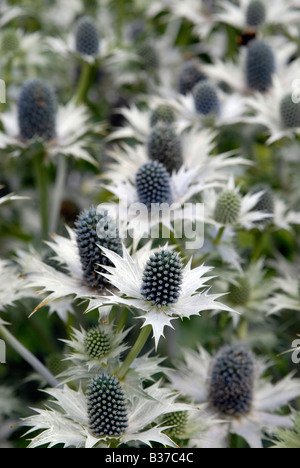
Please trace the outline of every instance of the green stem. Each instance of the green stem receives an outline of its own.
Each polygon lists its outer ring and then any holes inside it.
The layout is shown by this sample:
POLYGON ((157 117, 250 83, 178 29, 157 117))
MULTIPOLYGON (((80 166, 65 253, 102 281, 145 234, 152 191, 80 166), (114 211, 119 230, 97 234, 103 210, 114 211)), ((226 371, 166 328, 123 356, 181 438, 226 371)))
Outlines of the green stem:
POLYGON ((128 315, 128 310, 126 307, 122 312, 120 318, 116 332, 119 333, 122 331, 125 326, 128 315))
POLYGON ((81 74, 75 98, 75 105, 78 106, 82 104, 85 100, 87 95, 92 69, 92 65, 87 62, 84 62, 82 66, 81 74))
POLYGON ((122 46, 123 40, 123 28, 125 16, 125 1, 123 0, 118 0, 117 3, 118 12, 117 13, 117 35, 118 43, 119 47, 122 46))
POLYGON ((152 329, 151 325, 147 325, 141 329, 141 331, 134 345, 129 353, 126 358, 118 372, 118 377, 121 381, 122 380, 124 379, 131 365, 135 359, 139 354, 145 345, 150 334, 152 329))
POLYGON ((238 338, 242 341, 246 340, 248 333, 248 322, 246 318, 244 316, 241 320, 239 325, 237 331, 238 338))
POLYGON ((37 153, 34 157, 34 165, 35 169, 36 181, 37 186, 39 195, 39 204, 41 223, 41 230, 42 238, 45 239, 48 237, 49 227, 49 223, 48 212, 49 214, 48 205, 48 180, 46 168, 44 162, 44 151, 37 153))
POLYGON ((2 325, 0 325, 0 335, 2 335, 6 343, 7 343, 36 371, 53 387, 58 387, 59 383, 42 363, 26 348, 2 325))
POLYGON ((219 245, 219 244, 221 240, 225 230, 225 226, 224 226, 220 228, 219 231, 219 232, 215 240, 214 239, 214 243, 215 245, 219 245))
POLYGON ((65 184, 67 171, 67 159, 63 154, 58 155, 59 160, 58 162, 57 173, 54 190, 51 210, 50 231, 51 234, 57 232, 59 221, 61 203, 64 191, 65 184))

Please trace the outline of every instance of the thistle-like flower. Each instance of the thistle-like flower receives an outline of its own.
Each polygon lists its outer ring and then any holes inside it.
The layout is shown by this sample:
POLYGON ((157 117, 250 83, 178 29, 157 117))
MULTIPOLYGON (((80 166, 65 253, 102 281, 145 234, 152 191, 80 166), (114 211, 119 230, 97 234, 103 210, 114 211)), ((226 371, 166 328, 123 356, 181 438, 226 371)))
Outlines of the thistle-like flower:
POLYGON ((95 23, 92 18, 86 16, 80 18, 77 24, 76 37, 75 36, 76 47, 76 51, 80 54, 90 56, 97 56, 99 52, 100 41, 100 37, 95 23))
POLYGON ((203 195, 205 207, 206 207, 206 222, 223 227, 236 226, 240 225, 249 230, 257 226, 258 222, 269 219, 272 215, 262 211, 258 211, 256 207, 264 192, 250 193, 242 196, 239 188, 235 186, 234 178, 231 178, 225 187, 220 192, 216 190, 206 190, 203 195))
POLYGON ((220 111, 220 103, 219 98, 217 92, 215 88, 212 84, 205 80, 196 85, 193 91, 194 98, 195 102, 195 107, 197 112, 204 116, 208 116, 212 114, 218 115, 220 111))
POLYGON ((36 138, 40 138, 48 142, 54 140, 56 136, 56 115, 57 105, 55 93, 49 85, 41 80, 37 79, 27 81, 21 91, 18 103, 18 119, 21 139, 27 141, 36 138))
POLYGON ((152 131, 149 137, 147 146, 149 158, 154 161, 157 161, 163 164, 171 175, 175 170, 177 172, 183 164, 182 144, 180 138, 176 134, 172 127, 166 124, 162 124, 155 127, 152 131))
POLYGON ((95 438, 109 437, 113 437, 117 438, 124 434, 128 426, 127 407, 126 409, 125 396, 120 382, 114 377, 103 374, 90 380, 86 394, 87 400, 89 427, 95 438))
POLYGON ((15 157, 20 155, 38 140, 43 146, 48 156, 54 160, 59 155, 72 156, 76 159, 87 161, 94 166, 98 164, 87 149, 87 145, 93 135, 103 133, 104 125, 100 123, 92 123, 87 109, 83 106, 76 106, 72 100, 64 106, 57 105, 56 97, 51 85, 39 78, 26 82, 20 91, 17 105, 10 111, 1 115, 1 121, 5 130, 0 132, 0 148, 5 149, 15 157))
POLYGON ((293 3, 293 0, 276 0, 271 4, 266 0, 238 0, 235 2, 222 2, 221 8, 222 8, 218 15, 219 21, 223 23, 228 24, 242 31, 246 31, 250 29, 258 30, 265 27, 279 25, 282 27, 286 28, 299 20, 299 11, 293 3))
POLYGON ((212 268, 201 266, 195 269, 191 269, 191 260, 184 266, 178 254, 166 248, 151 252, 148 248, 136 253, 135 261, 124 248, 123 258, 104 249, 104 252, 113 263, 115 267, 106 267, 107 273, 106 278, 120 291, 119 295, 114 294, 108 299, 113 304, 122 304, 135 309, 144 321, 142 328, 151 324, 156 347, 163 336, 165 327, 172 327, 172 320, 188 318, 194 315, 199 315, 202 310, 222 310, 235 313, 230 307, 222 305, 218 300, 221 296, 208 294, 207 282, 212 278, 203 276, 212 268))
POLYGON ((38 435, 33 435, 28 447, 35 448, 45 444, 50 448, 62 443, 63 447, 80 448, 102 448, 109 447, 112 442, 116 446, 133 443, 140 444, 147 444, 150 448, 154 442, 166 447, 178 447, 164 431, 169 428, 161 423, 165 414, 191 409, 188 405, 176 402, 177 395, 165 388, 158 382, 132 396, 132 389, 126 389, 116 377, 103 373, 91 380, 86 393, 81 389, 75 391, 66 386, 62 388, 50 389, 46 391, 50 398, 47 404, 47 409, 35 409, 36 414, 23 419, 22 425, 30 428, 25 436, 39 430, 38 435))
POLYGON ((244 438, 251 448, 262 448, 262 441, 266 434, 274 434, 274 427, 292 427, 292 415, 280 416, 277 411, 293 400, 300 392, 299 380, 290 375, 275 384, 271 383, 269 378, 263 377, 266 371, 266 365, 261 363, 253 353, 238 344, 222 347, 213 358, 200 346, 198 352, 190 351, 185 351, 185 362, 176 366, 176 370, 168 372, 172 386, 197 403, 206 403, 207 407, 206 412, 219 415, 220 421, 219 427, 213 426, 206 434, 206 441, 197 445, 202 448, 228 448, 230 434, 235 434, 244 438))
MULTIPOLYGON (((63 320, 67 320, 67 312, 73 312, 72 305, 73 301, 79 298, 87 300, 93 310, 103 304, 103 295, 111 286, 102 275, 104 265, 111 265, 100 249, 101 245, 111 248, 120 253, 120 241, 114 220, 105 212, 101 209, 92 208, 80 215, 77 223, 76 232, 68 227, 69 238, 58 236, 53 236, 53 242, 46 243, 54 252, 53 260, 62 268, 58 271, 52 266, 44 262, 39 256, 37 252, 33 253, 20 252, 18 261, 25 276, 26 287, 45 296, 41 303, 34 312, 46 305, 50 306, 52 312, 57 312, 63 320)), ((103 307, 102 312, 106 315, 110 310, 109 306, 107 310, 103 307)))
POLYGON ((272 88, 273 82, 273 76, 276 70, 275 57, 271 48, 268 44, 263 41, 256 40, 251 42, 248 48, 246 63, 246 81, 249 88, 254 91, 265 92, 272 88))
POLYGON ((75 224, 76 239, 82 266, 85 281, 92 288, 97 288, 102 290, 107 284, 106 279, 100 275, 103 270, 100 266, 107 264, 107 258, 102 253, 99 247, 100 245, 119 254, 122 254, 122 246, 116 226, 112 218, 108 216, 107 212, 98 210, 92 207, 90 210, 82 212, 75 224))
POLYGON ((184 63, 181 68, 179 72, 178 81, 178 90, 181 94, 186 95, 192 92, 195 86, 201 81, 206 80, 206 76, 201 70, 201 63, 194 59, 191 59, 184 63))
POLYGON ((150 119, 150 123, 151 127, 153 127, 161 123, 171 125, 175 122, 176 118, 175 113, 171 106, 170 106, 166 104, 159 104, 153 111, 150 119))

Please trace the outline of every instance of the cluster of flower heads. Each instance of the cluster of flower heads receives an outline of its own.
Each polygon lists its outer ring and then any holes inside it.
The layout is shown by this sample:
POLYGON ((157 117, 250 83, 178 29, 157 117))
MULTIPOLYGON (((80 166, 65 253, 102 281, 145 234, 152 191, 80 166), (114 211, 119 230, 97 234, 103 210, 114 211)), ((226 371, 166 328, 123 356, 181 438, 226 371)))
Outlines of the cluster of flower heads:
MULTIPOLYGON (((299 230, 300 223, 299 156, 300 102, 299 61, 300 4, 293 0, 186 0, 141 0, 127 10, 127 2, 71 0, 51 6, 29 1, 21 8, 0 4, 0 61, 6 77, 6 107, 0 117, 0 208, 3 227, 0 223, 0 334, 36 371, 23 378, 44 388, 42 402, 33 397, 29 411, 20 411, 19 401, 7 397, 8 386, 0 386, 0 445, 10 437, 19 442, 7 425, 12 421, 29 447, 115 448, 152 446, 202 448, 269 447, 271 439, 276 446, 298 446, 300 381, 296 366, 300 356, 297 324, 300 305, 299 230), (38 333, 32 344, 26 335, 28 328, 38 333), (58 5, 61 9, 59 22, 54 14, 58 5)), ((18 386, 13 368, 6 375, 11 386, 18 386)))

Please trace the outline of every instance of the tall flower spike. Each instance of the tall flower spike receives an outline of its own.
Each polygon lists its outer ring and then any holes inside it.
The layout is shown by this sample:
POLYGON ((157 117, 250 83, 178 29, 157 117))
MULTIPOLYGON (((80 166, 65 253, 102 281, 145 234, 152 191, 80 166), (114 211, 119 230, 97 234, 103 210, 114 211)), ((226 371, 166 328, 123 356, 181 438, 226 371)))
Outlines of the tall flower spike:
POLYGON ((194 87, 201 81, 206 80, 205 74, 201 71, 199 66, 197 62, 193 59, 186 62, 182 67, 179 74, 178 83, 178 88, 180 93, 184 95, 191 93, 194 87))
POLYGON ((215 209, 214 216, 215 221, 221 224, 230 225, 236 224, 239 218, 240 213, 241 209, 241 201, 240 197, 236 192, 232 191, 227 191, 221 194, 219 198, 215 209))
POLYGON ((82 212, 75 224, 76 227, 77 241, 81 262, 83 268, 84 278, 89 286, 102 289, 109 283, 102 275, 105 271, 99 265, 107 266, 111 265, 107 258, 102 252, 99 246, 104 247, 122 256, 122 244, 114 220, 110 217, 106 211, 97 211, 94 207, 89 210, 82 212))
POLYGON ((146 301, 148 301, 159 308, 173 304, 177 302, 180 295, 182 282, 182 268, 183 268, 181 260, 176 252, 164 250, 155 253, 148 261, 143 275, 143 282, 141 292, 146 301))
POLYGON ((18 102, 18 117, 20 133, 20 137, 25 140, 30 140, 36 137, 48 142, 54 139, 56 135, 56 116, 57 104, 56 97, 51 87, 46 83, 39 79, 34 79, 26 82, 22 88, 18 102))
POLYGON ((292 96, 290 95, 286 95, 282 100, 280 106, 280 111, 281 119, 285 127, 289 128, 293 128, 300 127, 300 105, 298 102, 294 102, 292 96))
POLYGON ((263 41, 257 40, 253 40, 248 47, 248 50, 246 64, 246 76, 247 84, 251 90, 258 91, 263 93, 269 90, 273 84, 273 77, 276 67, 274 54, 270 46, 263 41))
POLYGON ((169 173, 171 174, 175 171, 179 170, 183 163, 182 146, 181 140, 176 134, 172 128, 172 127, 166 124, 160 124, 153 128, 152 132, 148 140, 148 152, 149 158, 154 161, 158 161, 163 164, 169 173))
POLYGON ((260 0, 252 0, 249 4, 246 13, 246 22, 248 26, 255 27, 262 25, 265 22, 266 18, 266 10, 264 5, 262 1, 260 0))
POLYGON ((86 334, 85 340, 84 344, 87 355, 95 359, 104 357, 110 352, 111 346, 109 336, 97 326, 90 329, 86 334))
POLYGON ((90 56, 94 56, 98 55, 99 51, 100 40, 99 33, 97 29, 96 25, 92 18, 88 17, 89 16, 85 16, 78 20, 77 24, 76 39, 76 48, 77 52, 81 54, 90 56))
POLYGON ((160 205, 164 203, 171 204, 172 202, 171 182, 170 177, 164 166, 157 161, 153 161, 145 164, 140 168, 136 176, 136 186, 139 199, 139 203, 145 204, 150 211, 152 203, 160 205))
POLYGON ((161 104, 154 110, 151 116, 150 123, 152 128, 158 124, 166 124, 170 125, 174 123, 175 119, 175 115, 174 111, 171 106, 170 106, 166 104, 161 104))
POLYGON ((255 370, 254 358, 250 352, 238 346, 226 346, 219 351, 215 359, 211 372, 209 388, 209 395, 210 401, 213 407, 225 415, 232 415, 237 416, 247 414, 251 409, 253 397, 255 370))
POLYGON ((204 116, 214 115, 212 114, 218 115, 220 111, 220 101, 217 92, 215 88, 212 84, 207 81, 199 82, 195 87, 193 91, 195 105, 196 111, 204 116))
POLYGON ((128 425, 127 411, 124 393, 120 382, 114 377, 113 377, 104 374, 91 380, 88 386, 87 392, 88 414, 90 429, 95 437, 119 437, 125 432, 128 425))

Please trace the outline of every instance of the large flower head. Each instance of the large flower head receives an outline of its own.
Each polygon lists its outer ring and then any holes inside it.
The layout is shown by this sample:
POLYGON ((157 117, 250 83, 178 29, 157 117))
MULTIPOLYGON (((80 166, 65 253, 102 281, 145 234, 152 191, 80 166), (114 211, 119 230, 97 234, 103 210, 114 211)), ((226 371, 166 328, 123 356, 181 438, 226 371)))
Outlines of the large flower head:
POLYGON ((258 31, 267 27, 280 25, 288 29, 291 24, 297 22, 299 18, 299 10, 293 6, 292 1, 276 0, 271 4, 266 0, 239 0, 236 2, 222 2, 222 9, 218 15, 217 14, 219 21, 232 26, 240 30, 245 31, 251 30, 258 31))
POLYGON ((299 380, 289 375, 282 380, 274 384, 267 378, 263 377, 267 367, 259 361, 253 353, 239 344, 223 346, 212 358, 201 346, 197 352, 191 351, 185 351, 185 363, 180 364, 176 369, 168 374, 173 387, 182 392, 196 402, 207 404, 207 411, 217 415, 224 423, 213 427, 206 434, 207 441, 199 447, 222 448, 228 447, 229 435, 235 434, 244 438, 251 448, 263 448, 262 440, 268 435, 273 433, 275 428, 282 427, 291 427, 292 419, 291 415, 286 416, 278 415, 277 411, 294 399, 300 392, 299 380))
POLYGON ((30 427, 26 435, 38 430, 38 435, 32 437, 29 447, 34 448, 45 444, 50 448, 62 443, 64 447, 83 448, 105 448, 111 445, 118 446, 135 442, 137 444, 151 447, 154 442, 166 447, 174 447, 178 446, 164 432, 168 427, 160 423, 164 415, 189 409, 188 405, 177 402, 177 395, 162 386, 160 382, 153 384, 143 391, 132 395, 132 391, 128 390, 117 377, 106 373, 102 373, 91 379, 86 390, 73 390, 66 387, 46 390, 50 398, 47 404, 47 409, 36 409, 36 414, 23 419, 23 425, 30 427))
POLYGON ((69 238, 57 235, 53 237, 53 241, 46 244, 54 251, 52 262, 44 262, 37 252, 33 253, 19 252, 19 259, 26 281, 27 287, 46 297, 35 310, 47 305, 53 306, 52 311, 56 311, 64 320, 67 318, 66 311, 72 312, 71 304, 76 299, 80 298, 92 303, 95 307, 103 305, 103 294, 110 287, 106 278, 102 275, 104 266, 110 265, 108 259, 100 249, 101 245, 116 252, 121 253, 121 243, 115 223, 106 211, 92 207, 88 210, 82 212, 77 219, 75 231, 68 228, 69 238))
POLYGON ((31 79, 25 82, 20 92, 17 105, 7 112, 1 115, 1 119, 4 129, 0 134, 0 148, 6 149, 14 155, 21 155, 25 151, 29 150, 39 143, 49 158, 55 159, 58 155, 72 156, 76 159, 87 161, 94 165, 98 165, 87 149, 88 144, 93 134, 103 131, 104 125, 91 123, 90 116, 85 106, 76 106, 72 100, 64 106, 59 105, 53 88, 47 81, 39 79, 31 79))
POLYGON ((211 268, 202 266, 192 269, 190 260, 185 266, 179 255, 174 251, 166 247, 152 252, 147 245, 134 260, 124 248, 123 258, 104 249, 105 253, 115 267, 106 267, 107 273, 106 278, 119 290, 119 294, 114 294, 108 299, 113 304, 122 304, 132 308, 138 312, 138 316, 144 320, 143 327, 151 324, 156 347, 163 336, 165 327, 172 327, 172 320, 188 318, 194 315, 199 315, 201 311, 216 310, 234 311, 230 308, 218 302, 220 295, 212 295, 208 293, 209 288, 207 284, 211 277, 203 276, 211 270, 211 268))

